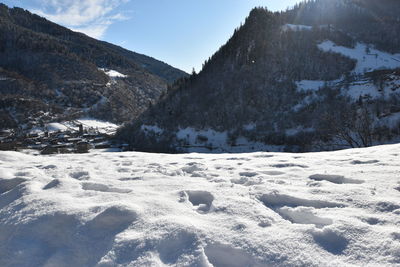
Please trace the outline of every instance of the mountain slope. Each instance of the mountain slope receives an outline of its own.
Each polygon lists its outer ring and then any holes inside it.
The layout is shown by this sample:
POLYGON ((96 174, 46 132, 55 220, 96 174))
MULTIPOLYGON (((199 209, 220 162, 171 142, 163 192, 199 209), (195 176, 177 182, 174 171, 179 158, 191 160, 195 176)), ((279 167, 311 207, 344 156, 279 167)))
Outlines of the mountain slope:
POLYGON ((1 128, 18 127, 24 124, 42 124, 47 121, 79 116, 88 115, 116 122, 122 122, 137 116, 147 108, 149 104, 157 100, 161 93, 166 90, 168 83, 187 74, 171 67, 166 64, 146 56, 131 52, 117 46, 93 39, 80 33, 76 33, 22 9, 16 8, 9 9, 6 5, 0 4, 0 76, 2 120, 1 128))
POLYGON ((274 13, 260 7, 253 10, 242 27, 238 28, 230 40, 204 64, 203 70, 198 74, 178 81, 156 106, 119 132, 119 137, 131 144, 132 148, 153 151, 180 151, 197 150, 244 151, 265 149, 299 151, 365 146, 395 139, 400 135, 399 121, 400 115, 400 71, 400 40, 397 34, 400 30, 400 2, 391 0, 381 2, 369 0, 315 0, 301 3, 289 11, 274 13))

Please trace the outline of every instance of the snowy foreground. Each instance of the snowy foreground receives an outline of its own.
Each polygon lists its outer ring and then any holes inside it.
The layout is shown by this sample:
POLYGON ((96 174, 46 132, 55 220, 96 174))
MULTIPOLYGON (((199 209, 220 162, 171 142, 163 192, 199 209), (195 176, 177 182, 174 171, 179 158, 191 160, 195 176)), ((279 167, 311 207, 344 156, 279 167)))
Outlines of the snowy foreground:
POLYGON ((300 154, 271 153, 231 154, 192 154, 174 155, 135 153, 117 153, 95 152, 84 155, 35 156, 14 152, 0 152, 0 266, 213 266, 217 267, 274 266, 400 266, 400 145, 384 146, 335 152, 300 154))

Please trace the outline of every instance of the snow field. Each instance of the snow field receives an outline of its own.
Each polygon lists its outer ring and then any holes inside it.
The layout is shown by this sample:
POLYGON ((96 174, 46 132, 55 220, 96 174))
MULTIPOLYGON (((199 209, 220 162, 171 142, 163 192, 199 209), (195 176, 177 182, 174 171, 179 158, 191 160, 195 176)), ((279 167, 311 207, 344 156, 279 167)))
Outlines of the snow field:
MULTIPOLYGON (((326 52, 335 52, 356 60, 357 62, 355 69, 353 70, 353 74, 362 75, 368 72, 379 70, 400 68, 400 54, 391 54, 374 49, 373 47, 359 42, 354 48, 350 48, 336 45, 334 42, 327 40, 317 45, 319 49, 326 52)), ((385 82, 380 89, 372 80, 363 78, 355 82, 351 82, 346 90, 342 88, 343 93, 351 97, 356 101, 361 97, 367 96, 367 95, 374 99, 382 97, 389 99, 391 96, 399 87, 400 82, 398 77, 392 74, 391 81, 385 81, 385 82)), ((330 81, 310 80, 296 81, 297 89, 300 92, 316 92, 326 85, 331 87, 343 87, 344 78, 330 81)), ((293 109, 296 110, 308 103, 310 99, 304 99, 305 104, 300 104, 293 109)))
POLYGON ((388 53, 369 47, 365 44, 361 43, 357 43, 356 48, 350 48, 342 46, 337 45, 331 41, 325 41, 318 45, 319 49, 326 52, 335 52, 356 60, 357 60, 357 64, 354 72, 358 74, 362 74, 370 71, 382 69, 394 69, 400 67, 400 54, 392 54, 388 53))
POLYGON ((400 264, 400 145, 388 145, 373 148, 302 154, 273 153, 221 154, 187 154, 173 155, 130 152, 120 153, 96 152, 80 155, 33 156, 15 152, 0 152, 0 266, 234 266, 395 266, 400 264))

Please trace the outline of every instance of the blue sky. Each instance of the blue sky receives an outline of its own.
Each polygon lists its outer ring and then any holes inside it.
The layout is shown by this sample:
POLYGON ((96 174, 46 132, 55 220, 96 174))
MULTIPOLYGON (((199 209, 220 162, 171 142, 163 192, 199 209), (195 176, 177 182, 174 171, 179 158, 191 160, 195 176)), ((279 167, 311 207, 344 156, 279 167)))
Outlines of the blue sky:
POLYGON ((74 30, 83 32, 93 37, 116 44, 133 51, 151 56, 183 70, 189 72, 194 68, 199 71, 203 62, 209 57, 216 52, 218 48, 226 42, 232 34, 235 28, 243 22, 253 7, 264 6, 273 11, 285 9, 300 0, 4 0, 0 1, 10 6, 18 6, 29 10, 40 15, 44 16, 50 20, 68 27, 74 30))

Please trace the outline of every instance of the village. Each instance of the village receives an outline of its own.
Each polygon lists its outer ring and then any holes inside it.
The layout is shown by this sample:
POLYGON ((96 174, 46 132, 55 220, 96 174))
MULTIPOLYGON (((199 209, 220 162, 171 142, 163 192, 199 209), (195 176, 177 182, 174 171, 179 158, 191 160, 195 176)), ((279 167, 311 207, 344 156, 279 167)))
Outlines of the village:
POLYGON ((106 149, 110 151, 125 151, 126 145, 116 143, 112 141, 112 137, 115 133, 115 127, 96 127, 82 123, 79 121, 71 121, 60 125, 64 127, 50 127, 50 130, 46 127, 39 131, 29 131, 21 133, 20 131, 10 130, 6 130, 0 131, 0 151, 16 151, 31 150, 38 151, 41 155, 76 153, 88 153, 92 149, 106 149))

